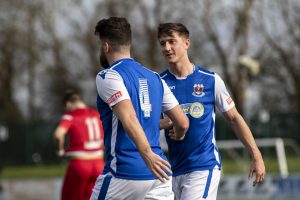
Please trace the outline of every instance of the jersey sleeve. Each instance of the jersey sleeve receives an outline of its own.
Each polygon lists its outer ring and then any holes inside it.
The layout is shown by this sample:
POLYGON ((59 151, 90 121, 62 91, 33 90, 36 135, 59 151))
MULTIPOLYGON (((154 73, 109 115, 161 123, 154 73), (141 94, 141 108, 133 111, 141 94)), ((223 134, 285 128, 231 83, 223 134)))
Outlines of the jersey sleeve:
POLYGON ((73 116, 68 114, 64 114, 61 119, 58 126, 61 127, 62 127, 68 130, 72 124, 73 116))
POLYGON ((227 90, 224 82, 219 75, 215 73, 215 104, 218 109, 222 112, 226 112, 235 106, 235 104, 231 97, 230 96, 228 91, 227 90))
POLYGON ((123 80, 121 76, 117 71, 109 69, 108 69, 99 73, 96 78, 96 82, 97 90, 98 94, 102 100, 108 104, 111 107, 115 105, 121 101, 126 99, 130 99, 128 92, 124 84, 123 80))
POLYGON ((164 80, 162 79, 161 79, 162 81, 164 93, 163 95, 162 110, 164 112, 165 112, 172 109, 173 108, 177 105, 179 104, 176 98, 171 91, 164 80))

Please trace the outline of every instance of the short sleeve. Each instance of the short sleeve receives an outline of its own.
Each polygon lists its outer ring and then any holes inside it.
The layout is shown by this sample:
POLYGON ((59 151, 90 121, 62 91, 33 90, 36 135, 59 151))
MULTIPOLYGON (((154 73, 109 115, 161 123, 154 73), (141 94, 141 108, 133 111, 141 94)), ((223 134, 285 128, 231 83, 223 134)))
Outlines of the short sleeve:
POLYGON ((115 105, 121 101, 126 99, 130 99, 128 92, 121 76, 117 71, 111 69, 107 69, 102 71, 97 75, 96 80, 96 85, 98 94, 102 100, 108 104, 111 107, 115 105))
POLYGON ((64 114, 61 119, 58 126, 61 127, 62 127, 68 130, 72 124, 73 118, 73 116, 68 114, 64 114))
POLYGON ((215 73, 215 104, 219 111, 220 110, 222 112, 226 112, 235 106, 235 104, 226 88, 224 81, 223 81, 219 75, 215 73))
POLYGON ((164 80, 162 78, 163 90, 164 90, 162 106, 162 111, 165 112, 172 109, 173 108, 177 105, 179 104, 176 98, 171 91, 164 80))

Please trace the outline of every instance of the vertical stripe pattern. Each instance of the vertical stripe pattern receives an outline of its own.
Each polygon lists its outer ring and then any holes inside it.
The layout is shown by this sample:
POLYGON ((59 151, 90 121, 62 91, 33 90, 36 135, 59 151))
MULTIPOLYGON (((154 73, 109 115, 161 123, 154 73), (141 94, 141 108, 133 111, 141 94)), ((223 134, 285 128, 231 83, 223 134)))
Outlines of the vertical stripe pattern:
POLYGON ((206 184, 205 189, 203 196, 203 198, 207 198, 211 182, 213 169, 209 170, 209 172, 206 184))
POLYGON ((105 200, 106 195, 108 190, 109 185, 112 178, 112 176, 111 175, 107 175, 104 179, 102 185, 98 198, 98 200, 105 200))
POLYGON ((113 169, 116 174, 116 161, 117 163, 116 156, 115 148, 116 146, 117 133, 118 127, 118 119, 115 114, 113 114, 112 121, 112 129, 111 146, 111 154, 113 158, 111 162, 111 165, 112 171, 113 169))

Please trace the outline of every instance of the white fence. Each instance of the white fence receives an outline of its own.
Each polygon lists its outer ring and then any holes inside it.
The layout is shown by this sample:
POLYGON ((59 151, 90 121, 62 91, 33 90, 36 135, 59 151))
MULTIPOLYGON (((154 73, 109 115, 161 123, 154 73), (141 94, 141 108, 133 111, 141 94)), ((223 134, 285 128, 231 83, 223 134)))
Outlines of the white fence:
MULTIPOLYGON (((288 168, 285 151, 285 146, 289 146, 290 147, 299 155, 300 155, 300 150, 297 144, 294 140, 290 139, 274 138, 266 138, 262 139, 256 139, 256 143, 258 147, 262 148, 263 147, 273 147, 275 148, 278 162, 280 174, 281 177, 284 178, 288 177, 289 173, 288 168)), ((239 154, 234 150, 237 149, 245 148, 243 144, 238 140, 224 140, 222 141, 218 141, 217 144, 218 148, 221 149, 226 150, 231 157, 232 158, 238 163, 240 164, 240 161, 243 160, 239 154)))

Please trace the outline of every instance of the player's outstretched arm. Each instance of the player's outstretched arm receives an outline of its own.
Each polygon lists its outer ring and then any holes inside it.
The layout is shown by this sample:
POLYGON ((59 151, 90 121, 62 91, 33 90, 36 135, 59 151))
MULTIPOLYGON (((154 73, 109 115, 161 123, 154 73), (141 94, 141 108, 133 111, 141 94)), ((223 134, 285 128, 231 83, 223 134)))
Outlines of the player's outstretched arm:
POLYGON ((224 113, 223 114, 229 123, 234 132, 239 139, 244 145, 251 154, 252 158, 252 162, 250 168, 248 179, 252 178, 254 174, 256 175, 255 179, 253 182, 253 186, 256 186, 258 182, 259 183, 263 181, 266 173, 265 168, 264 162, 260 151, 259 150, 256 144, 253 136, 250 130, 250 129, 243 118, 239 113, 235 107, 224 113))
POLYGON ((160 181, 165 182, 165 179, 169 180, 169 178, 165 171, 172 173, 170 169, 170 164, 159 156, 153 152, 151 148, 144 132, 137 118, 136 119, 136 114, 131 101, 127 99, 121 101, 112 107, 113 112, 118 118, 121 122, 125 130, 133 141, 137 147, 143 159, 151 171, 160 181))

